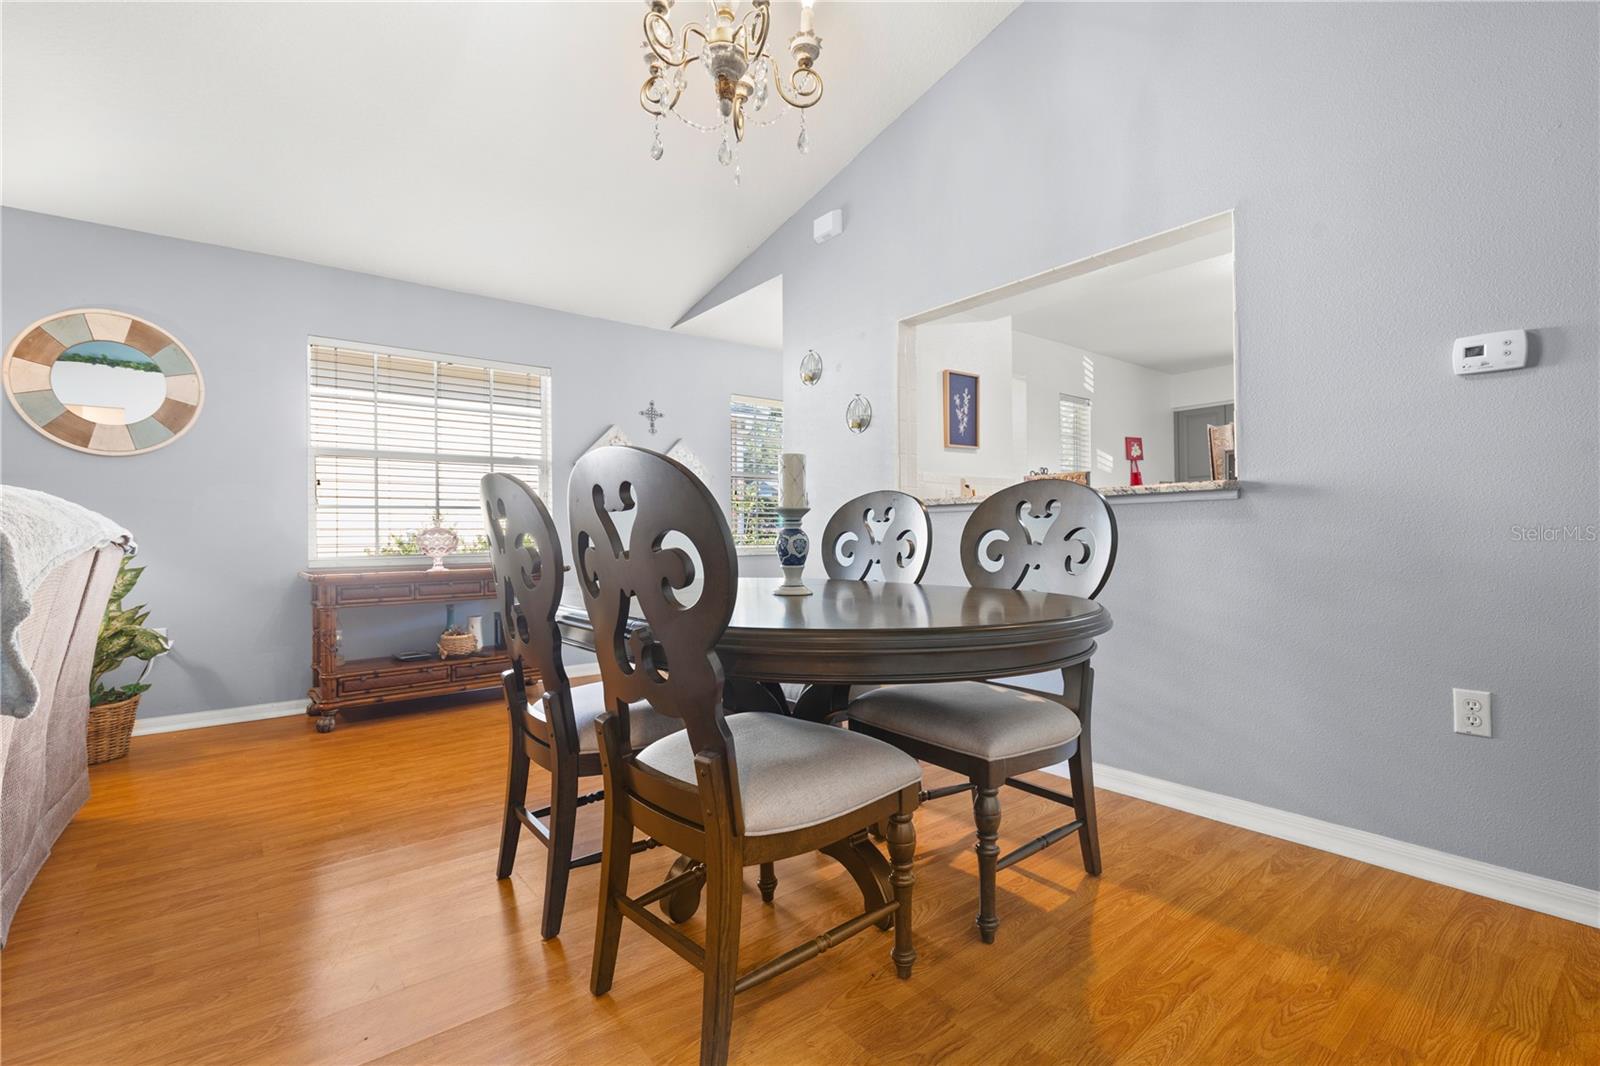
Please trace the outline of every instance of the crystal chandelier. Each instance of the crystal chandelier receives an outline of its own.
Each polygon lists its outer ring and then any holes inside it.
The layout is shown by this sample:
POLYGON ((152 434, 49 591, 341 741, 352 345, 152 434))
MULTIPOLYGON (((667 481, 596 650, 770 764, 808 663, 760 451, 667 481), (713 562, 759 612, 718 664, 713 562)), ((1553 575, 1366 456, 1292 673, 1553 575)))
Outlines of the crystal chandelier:
POLYGON ((781 76, 767 48, 771 14, 770 0, 754 0, 743 16, 736 16, 737 0, 712 0, 705 23, 691 22, 676 34, 669 19, 675 0, 648 0, 649 11, 644 18, 644 56, 649 72, 639 94, 642 107, 656 118, 650 152, 658 161, 664 153, 660 121, 666 114, 701 132, 720 133, 719 163, 733 167, 735 184, 739 181, 738 145, 744 138, 748 118, 766 110, 773 87, 781 100, 769 119, 749 118, 757 126, 773 126, 790 107, 801 112, 797 149, 803 154, 809 150, 809 139, 805 126, 805 111, 820 100, 824 85, 814 66, 821 50, 821 39, 813 32, 813 0, 802 0, 799 31, 788 42, 795 66, 786 79, 781 76), (686 117, 676 108, 688 83, 687 68, 697 60, 704 64, 718 103, 720 123, 709 126, 686 117))

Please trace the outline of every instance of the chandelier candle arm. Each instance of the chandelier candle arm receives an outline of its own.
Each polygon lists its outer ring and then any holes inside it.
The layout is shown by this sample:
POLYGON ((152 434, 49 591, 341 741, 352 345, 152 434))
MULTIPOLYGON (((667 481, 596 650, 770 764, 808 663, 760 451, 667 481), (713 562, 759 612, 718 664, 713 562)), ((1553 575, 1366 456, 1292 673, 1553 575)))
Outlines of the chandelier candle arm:
POLYGON ((757 2, 745 16, 736 35, 745 42, 745 50, 752 61, 765 53, 767 39, 770 27, 770 7, 768 2, 757 2))

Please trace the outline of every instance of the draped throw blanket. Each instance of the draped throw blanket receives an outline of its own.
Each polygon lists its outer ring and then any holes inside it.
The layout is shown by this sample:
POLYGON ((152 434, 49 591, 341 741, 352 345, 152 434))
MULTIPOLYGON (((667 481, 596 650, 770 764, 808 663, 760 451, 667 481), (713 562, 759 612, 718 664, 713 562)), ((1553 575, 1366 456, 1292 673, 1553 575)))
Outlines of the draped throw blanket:
POLYGON ((20 627, 32 611, 32 596, 42 580, 64 562, 83 553, 107 545, 119 545, 130 555, 135 549, 130 532, 104 516, 74 503, 35 490, 0 485, 0 713, 19 718, 29 717, 39 698, 38 686, 24 659, 18 638, 20 627))

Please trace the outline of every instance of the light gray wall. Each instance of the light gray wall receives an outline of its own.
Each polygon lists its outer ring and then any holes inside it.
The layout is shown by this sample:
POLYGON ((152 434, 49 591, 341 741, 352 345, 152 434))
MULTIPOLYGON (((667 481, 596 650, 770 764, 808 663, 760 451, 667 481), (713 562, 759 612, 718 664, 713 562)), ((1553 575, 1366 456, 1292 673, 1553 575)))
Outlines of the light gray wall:
MULTIPOLYGON (((564 526, 565 483, 573 460, 614 421, 637 442, 666 449, 682 436, 707 466, 713 485, 726 485, 728 469, 728 398, 730 394, 776 395, 778 360, 769 352, 243 252, 8 209, 0 217, 3 250, 0 325, 7 339, 44 314, 75 306, 105 306, 144 315, 186 343, 205 374, 206 401, 194 429, 167 448, 130 458, 96 457, 55 445, 23 422, 8 403, 0 404, 0 476, 5 482, 50 491, 110 515, 133 530, 148 569, 135 598, 152 606, 151 623, 168 626, 178 646, 170 660, 159 664, 140 716, 234 707, 302 697, 309 683, 310 634, 307 588, 296 575, 306 565, 308 500, 306 340, 313 335, 551 367, 556 520, 564 526), (666 414, 653 438, 636 412, 653 399, 666 414)), ((427 647, 441 626, 442 607, 341 612, 350 654, 376 654, 402 646, 427 647)), ((740 560, 746 571, 776 572, 766 554, 740 560)))
MULTIPOLYGON (((1118 568, 1103 598, 1117 621, 1098 655, 1097 759, 1139 772, 1586 886, 1600 886, 1600 729, 1596 543, 1519 540, 1518 526, 1590 526, 1597 521, 1597 9, 1591 5, 1028 5, 1009 18, 712 293, 706 303, 783 274, 788 447, 811 453, 813 518, 825 520, 825 502, 895 483, 897 319, 1230 208, 1236 209, 1240 464, 1248 483, 1239 501, 1121 505, 1118 568), (1460 380, 1448 372, 1449 343, 1458 335, 1519 326, 1538 330, 1536 367, 1460 380), (1492 689, 1495 736, 1485 741, 1451 734, 1450 687, 1492 689), (880 414, 866 435, 845 432, 843 406, 859 390, 880 414), (845 210, 845 234, 820 247, 810 240, 811 218, 838 206, 845 210), (829 366, 817 388, 798 389, 795 365, 813 346, 829 366)), ((938 573, 956 548, 955 524, 940 521, 934 549, 938 573)))

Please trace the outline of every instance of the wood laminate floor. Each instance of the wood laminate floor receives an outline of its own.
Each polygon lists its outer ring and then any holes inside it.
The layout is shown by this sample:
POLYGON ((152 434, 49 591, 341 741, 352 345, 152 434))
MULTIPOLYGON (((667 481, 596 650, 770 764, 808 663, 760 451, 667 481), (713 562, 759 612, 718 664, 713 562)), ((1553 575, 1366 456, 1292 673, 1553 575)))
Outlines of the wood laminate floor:
MULTIPOLYGON (((351 722, 324 736, 298 717, 135 739, 130 758, 93 769, 93 798, 64 835, 23 904, 3 956, 3 1059, 9 1065, 147 1063, 682 1063, 696 1056, 700 994, 697 971, 626 923, 614 991, 598 1001, 587 990, 598 868, 575 871, 563 937, 546 944, 538 935, 544 849, 526 836, 514 879, 493 879, 505 754, 504 710, 487 702, 351 722)), ((1000 940, 987 947, 976 938, 970 812, 961 797, 932 802, 920 811, 915 914, 919 963, 910 982, 894 978, 889 936, 873 930, 737 1000, 733 1055, 739 1063, 1513 1063, 1600 1062, 1600 932, 1104 791, 1099 797, 1105 875, 1088 879, 1071 841, 1000 874, 1000 940)), ((762 906, 748 872, 742 957, 747 966, 847 918, 860 904, 844 871, 818 856, 781 862, 776 905, 762 906)), ((1013 845, 1063 821, 1063 811, 1025 794, 1007 794, 1002 837, 1013 845)), ((659 879, 672 857, 657 849, 634 860, 636 887, 659 879)), ((598 809, 580 813, 580 848, 598 840, 598 809)))

